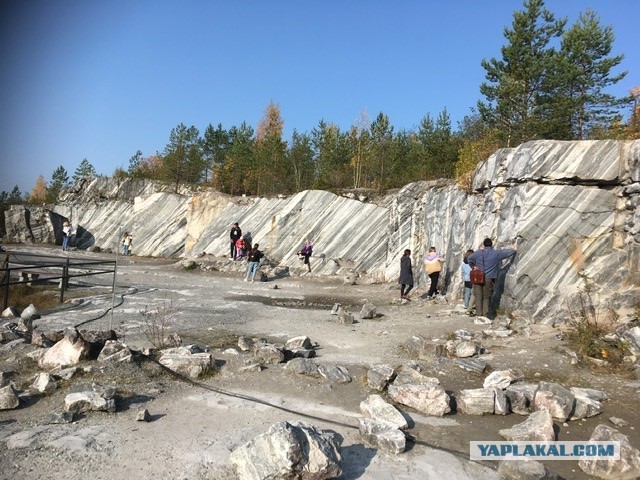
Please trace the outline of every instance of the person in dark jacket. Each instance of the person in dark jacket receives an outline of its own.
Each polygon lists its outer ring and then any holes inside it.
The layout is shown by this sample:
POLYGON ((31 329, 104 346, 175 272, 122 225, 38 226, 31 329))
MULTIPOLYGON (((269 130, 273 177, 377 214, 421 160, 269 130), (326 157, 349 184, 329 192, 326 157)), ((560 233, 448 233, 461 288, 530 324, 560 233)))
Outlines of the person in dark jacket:
POLYGON ((248 266, 244 280, 245 282, 249 281, 254 282, 255 277, 260 263, 261 258, 263 258, 263 253, 259 249, 259 244, 256 243, 251 250, 247 253, 248 266))
POLYGON ((483 248, 477 251, 468 257, 469 264, 484 271, 485 281, 483 285, 473 285, 473 290, 477 315, 487 317, 493 320, 492 315, 495 319, 495 312, 497 306, 490 307, 490 300, 492 297, 496 280, 498 276, 502 260, 515 256, 517 252, 518 244, 514 242, 511 249, 505 249, 495 250, 491 239, 486 237, 483 243, 483 248), (491 309, 492 314, 488 315, 491 309))
POLYGON ((400 261, 400 273, 399 282, 401 285, 401 299, 405 299, 409 300, 409 293, 412 289, 414 284, 413 271, 412 273, 411 249, 406 249, 400 261))
POLYGON ((242 235, 242 231, 237 222, 234 223, 230 232, 230 258, 235 260, 237 256, 236 251, 236 243, 242 235))

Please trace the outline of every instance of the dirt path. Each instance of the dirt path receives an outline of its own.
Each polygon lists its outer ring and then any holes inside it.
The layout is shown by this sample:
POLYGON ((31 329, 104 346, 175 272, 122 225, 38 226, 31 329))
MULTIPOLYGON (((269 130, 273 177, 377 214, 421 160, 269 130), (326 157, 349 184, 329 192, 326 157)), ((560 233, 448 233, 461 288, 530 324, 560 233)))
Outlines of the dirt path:
MULTIPOLYGON (((119 475, 142 478, 234 479, 227 466, 230 450, 264 432, 276 421, 300 420, 342 435, 343 480, 357 479, 496 478, 495 464, 486 466, 468 461, 469 440, 502 440, 497 431, 525 420, 517 415, 476 417, 457 413, 440 418, 428 417, 406 408, 413 421, 411 449, 400 456, 387 455, 362 445, 358 432, 359 404, 370 393, 363 378, 371 364, 386 363, 398 366, 412 361, 401 345, 413 335, 443 340, 462 328, 474 334, 486 327, 476 325, 453 305, 444 305, 417 298, 405 305, 392 302, 400 295, 393 285, 344 285, 338 281, 309 277, 287 278, 265 283, 244 283, 239 274, 187 271, 165 261, 135 258, 120 259, 116 297, 97 287, 95 295, 64 310, 46 314, 35 323, 43 330, 56 330, 104 315, 90 324, 92 329, 114 328, 133 349, 150 346, 140 311, 161 307, 171 314, 171 331, 177 332, 186 342, 210 345, 221 368, 218 374, 188 383, 170 377, 152 365, 109 368, 92 361, 91 370, 57 389, 53 394, 23 403, 19 409, 0 412, 0 479, 64 478, 70 480, 112 478, 119 475), (289 373, 279 364, 260 371, 241 370, 252 359, 247 353, 230 353, 240 334, 280 342, 304 334, 319 345, 317 362, 345 366, 354 380, 348 384, 330 384, 323 380, 289 373), (92 413, 69 425, 44 425, 44 419, 53 411, 61 411, 65 396, 77 383, 116 383, 120 394, 117 414, 92 413), (329 311, 335 302, 357 315, 365 299, 376 304, 380 317, 346 326, 338 323, 329 311), (145 406, 153 416, 150 423, 134 421, 138 407, 145 406), (113 313, 103 314, 115 303, 113 313)), ((636 408, 640 383, 618 374, 595 373, 582 365, 572 366, 569 357, 559 352, 563 344, 558 329, 533 324, 530 336, 519 333, 508 339, 484 339, 488 370, 480 376, 436 358, 418 362, 426 375, 437 376, 448 391, 480 387, 488 371, 519 367, 527 381, 553 380, 566 386, 586 386, 603 390, 610 396, 602 416, 560 426, 560 440, 587 440, 596 425, 615 415, 631 423, 622 430, 636 447, 640 446, 639 414, 636 408)), ((575 462, 549 462, 549 466, 565 478, 588 479, 575 462)), ((0 370, 11 368, 16 351, 0 355, 0 370)))

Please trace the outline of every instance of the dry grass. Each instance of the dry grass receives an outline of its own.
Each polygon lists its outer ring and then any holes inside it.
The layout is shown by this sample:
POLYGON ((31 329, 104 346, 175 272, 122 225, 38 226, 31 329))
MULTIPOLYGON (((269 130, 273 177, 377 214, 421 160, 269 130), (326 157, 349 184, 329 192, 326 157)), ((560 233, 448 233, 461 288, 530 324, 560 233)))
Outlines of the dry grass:
MULTIPOLYGON (((60 306, 60 291, 57 285, 29 285, 25 284, 9 285, 8 306, 12 306, 21 311, 32 304, 40 311, 44 311, 50 309, 55 308, 60 306)), ((65 290, 64 297, 65 301, 75 298, 81 298, 91 295, 95 295, 95 291, 92 291, 86 288, 73 289, 65 290)), ((0 291, 0 298, 4 299, 4 291, 0 291)))

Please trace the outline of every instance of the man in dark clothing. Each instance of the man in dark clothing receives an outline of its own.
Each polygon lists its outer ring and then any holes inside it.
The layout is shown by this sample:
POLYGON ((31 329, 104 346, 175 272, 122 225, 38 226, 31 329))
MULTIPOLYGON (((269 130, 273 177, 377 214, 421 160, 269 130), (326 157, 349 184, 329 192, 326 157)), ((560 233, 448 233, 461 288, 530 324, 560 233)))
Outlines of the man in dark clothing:
POLYGON ((242 232, 240 228, 238 223, 236 222, 233 226, 230 232, 230 241, 231 245, 230 250, 230 258, 236 260, 236 243, 238 239, 242 236, 242 232))
POLYGON ((481 285, 473 285, 473 290, 477 315, 484 316, 493 320, 496 315, 497 305, 491 301, 494 291, 495 284, 498 277, 502 260, 515 256, 517 252, 517 243, 512 244, 513 249, 507 249, 495 250, 491 239, 486 237, 483 243, 483 248, 477 251, 468 257, 468 262, 476 268, 483 270, 485 275, 485 282, 481 285))
POLYGON ((246 272, 244 281, 246 282, 249 281, 254 282, 255 278, 260 262, 264 255, 259 249, 259 244, 256 243, 253 247, 248 253, 247 257, 248 261, 248 267, 246 272))

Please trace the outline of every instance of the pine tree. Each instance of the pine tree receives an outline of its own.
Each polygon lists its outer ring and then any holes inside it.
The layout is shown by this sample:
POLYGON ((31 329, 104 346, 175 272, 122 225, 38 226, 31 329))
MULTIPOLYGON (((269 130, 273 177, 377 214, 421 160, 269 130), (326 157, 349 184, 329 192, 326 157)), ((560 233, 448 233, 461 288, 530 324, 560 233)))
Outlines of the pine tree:
POLYGON ((388 116, 380 112, 374 121, 371 123, 370 130, 372 145, 371 168, 371 186, 380 190, 387 188, 388 183, 387 178, 387 171, 389 167, 388 161, 393 139, 393 127, 390 123, 388 116))
POLYGON ((494 58, 482 61, 482 65, 486 72, 486 82, 479 87, 487 102, 478 102, 478 110, 482 117, 490 126, 499 129, 502 140, 507 146, 516 145, 527 140, 538 138, 540 133, 550 129, 545 123, 546 103, 553 101, 552 92, 548 89, 557 87, 547 82, 550 73, 554 71, 557 64, 557 53, 550 45, 551 41, 561 35, 567 19, 556 20, 553 14, 546 9, 543 0, 528 0, 524 2, 525 11, 515 11, 511 29, 505 28, 504 35, 508 43, 501 48, 502 58, 498 60, 494 58))
POLYGON ((75 171, 72 178, 73 183, 74 183, 81 179, 86 179, 90 181, 97 176, 96 171, 93 165, 85 158, 84 158, 79 165, 75 171))
POLYGON ((221 169, 218 180, 222 191, 235 195, 244 194, 250 194, 255 192, 255 186, 252 182, 255 177, 252 173, 254 166, 253 156, 254 152, 254 130, 244 122, 238 127, 233 126, 229 130, 229 146, 226 152, 224 165, 221 169))
POLYGON ((348 187, 350 183, 349 150, 349 144, 347 134, 340 131, 339 127, 334 124, 328 124, 322 119, 316 128, 312 130, 311 137, 312 147, 314 152, 315 178, 313 184, 314 188, 327 189, 348 187))
POLYGON ((211 181, 216 188, 220 188, 217 178, 218 174, 224 167, 226 152, 229 147, 229 133, 223 129, 222 124, 218 124, 217 128, 214 129, 210 123, 205 131, 203 142, 203 157, 207 165, 205 172, 205 182, 208 181, 208 171, 211 171, 211 181))
POLYGON ((287 157, 288 163, 292 172, 291 183, 288 187, 290 191, 298 192, 307 189, 313 184, 314 178, 314 174, 313 151, 310 137, 306 134, 301 134, 294 130, 292 136, 291 145, 287 152, 287 157))
POLYGON ((53 172, 49 186, 48 192, 47 203, 55 203, 57 200, 61 190, 67 187, 69 183, 69 178, 66 170, 61 164, 53 172))
POLYGON ((145 178, 145 173, 143 167, 144 160, 143 155, 141 150, 137 150, 135 154, 129 159, 129 164, 127 172, 130 177, 135 178, 145 178))
POLYGON ((22 193, 17 185, 15 185, 11 192, 9 194, 7 200, 8 204, 13 205, 21 204, 25 202, 24 201, 22 193))
POLYGON ((180 123, 176 128, 172 129, 170 136, 170 142, 165 148, 160 175, 163 180, 174 184, 175 191, 178 191, 180 184, 197 184, 202 179, 206 165, 202 155, 202 143, 200 138, 198 129, 194 126, 187 128, 184 124, 180 123))
POLYGON ((628 72, 623 72, 612 76, 612 69, 622 63, 623 55, 610 56, 615 38, 612 27, 601 27, 599 17, 589 8, 586 12, 580 14, 578 22, 563 34, 561 46, 561 70, 557 73, 563 81, 559 93, 564 101, 560 104, 563 108, 554 116, 568 120, 571 138, 582 139, 588 137, 590 131, 595 127, 607 126, 620 119, 620 108, 631 105, 630 97, 618 98, 605 92, 606 88, 617 83, 625 77, 628 72))

